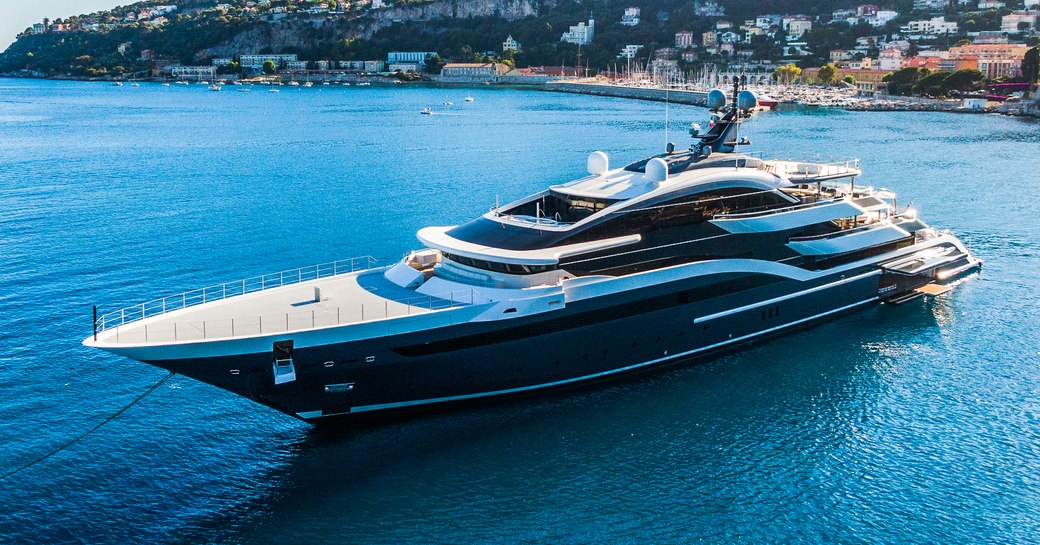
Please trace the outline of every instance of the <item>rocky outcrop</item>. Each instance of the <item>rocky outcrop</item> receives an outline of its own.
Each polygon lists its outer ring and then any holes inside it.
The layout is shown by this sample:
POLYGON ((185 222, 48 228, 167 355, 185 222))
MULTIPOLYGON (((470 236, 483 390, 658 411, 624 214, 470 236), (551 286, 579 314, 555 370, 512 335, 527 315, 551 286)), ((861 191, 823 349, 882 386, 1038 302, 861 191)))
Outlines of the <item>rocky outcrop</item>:
POLYGON ((198 51, 195 58, 226 57, 246 51, 257 51, 267 48, 278 53, 286 48, 305 48, 321 40, 334 40, 346 38, 369 39, 377 32, 397 22, 429 21, 444 18, 461 19, 492 16, 513 20, 536 15, 540 7, 554 7, 558 0, 432 0, 428 2, 401 5, 384 9, 370 10, 362 14, 299 16, 288 17, 256 26, 219 45, 198 51))

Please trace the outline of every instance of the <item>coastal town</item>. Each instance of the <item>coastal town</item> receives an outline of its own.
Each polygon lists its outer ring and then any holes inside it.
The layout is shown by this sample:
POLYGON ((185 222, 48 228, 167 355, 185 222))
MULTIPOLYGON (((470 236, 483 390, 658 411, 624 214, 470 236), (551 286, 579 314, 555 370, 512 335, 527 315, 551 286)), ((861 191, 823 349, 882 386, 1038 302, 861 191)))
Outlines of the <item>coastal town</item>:
MULTIPOLYGON (((120 71, 85 66, 95 60, 86 55, 76 58, 83 63, 64 74, 44 71, 29 62, 13 75, 202 82, 214 81, 302 85, 315 83, 422 82, 471 84, 556 85, 557 90, 588 89, 563 86, 559 83, 701 91, 739 78, 744 85, 773 87, 769 93, 784 101, 855 107, 892 107, 892 97, 914 98, 913 108, 937 99, 942 107, 989 111, 1003 103, 1028 100, 1037 78, 1040 0, 918 0, 884 4, 850 4, 820 14, 815 7, 805 13, 763 13, 737 18, 725 1, 692 1, 680 15, 633 4, 616 13, 590 12, 555 32, 548 43, 531 43, 523 29, 523 19, 502 23, 503 33, 489 50, 462 48, 388 51, 359 59, 358 51, 347 49, 341 56, 266 46, 251 49, 235 43, 205 49, 186 62, 157 47, 131 40, 118 43, 113 54, 121 60, 120 71), (646 28, 653 28, 655 41, 618 45, 628 37, 648 36, 646 28), (554 54, 525 53, 534 48, 554 54)), ((319 27, 345 22, 390 20, 391 29, 419 23, 396 18, 431 2, 251 0, 181 4, 140 3, 102 13, 36 22, 18 38, 20 42, 43 35, 104 34, 130 29, 150 35, 179 22, 201 18, 225 20, 236 24, 297 22, 319 27)), ((347 36, 343 41, 363 40, 364 36, 347 36)))

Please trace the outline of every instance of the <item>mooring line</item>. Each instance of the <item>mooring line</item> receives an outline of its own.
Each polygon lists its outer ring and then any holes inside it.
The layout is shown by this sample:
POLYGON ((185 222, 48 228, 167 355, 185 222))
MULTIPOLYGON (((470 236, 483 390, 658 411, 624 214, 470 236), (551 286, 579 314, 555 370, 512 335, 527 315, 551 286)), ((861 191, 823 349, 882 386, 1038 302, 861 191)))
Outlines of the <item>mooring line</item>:
POLYGON ((128 404, 92 428, 43 456, 42 456, 0 476, 1 481, 35 465, 67 449, 88 435, 99 429, 119 416, 150 394, 174 375, 174 371, 170 373, 154 384, 128 404))

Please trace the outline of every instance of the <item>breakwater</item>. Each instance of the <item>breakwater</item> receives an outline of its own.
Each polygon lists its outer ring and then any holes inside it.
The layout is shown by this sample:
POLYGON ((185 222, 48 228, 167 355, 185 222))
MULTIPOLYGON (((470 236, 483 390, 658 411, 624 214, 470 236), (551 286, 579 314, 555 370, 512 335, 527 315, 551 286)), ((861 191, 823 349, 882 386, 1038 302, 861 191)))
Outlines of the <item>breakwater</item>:
POLYGON ((561 82, 546 82, 544 89, 550 91, 613 97, 628 98, 656 101, 695 105, 704 105, 708 93, 700 91, 676 90, 647 87, 639 87, 591 83, 561 82))

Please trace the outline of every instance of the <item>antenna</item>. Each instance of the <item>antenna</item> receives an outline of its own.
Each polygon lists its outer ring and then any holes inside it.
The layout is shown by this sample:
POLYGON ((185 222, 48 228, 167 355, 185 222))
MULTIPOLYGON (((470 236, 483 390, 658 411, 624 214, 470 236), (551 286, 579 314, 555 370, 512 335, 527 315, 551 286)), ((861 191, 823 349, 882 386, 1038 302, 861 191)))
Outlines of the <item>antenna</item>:
POLYGON ((667 148, 669 141, 669 89, 666 83, 665 90, 665 124, 664 128, 665 142, 667 148))

